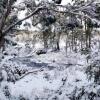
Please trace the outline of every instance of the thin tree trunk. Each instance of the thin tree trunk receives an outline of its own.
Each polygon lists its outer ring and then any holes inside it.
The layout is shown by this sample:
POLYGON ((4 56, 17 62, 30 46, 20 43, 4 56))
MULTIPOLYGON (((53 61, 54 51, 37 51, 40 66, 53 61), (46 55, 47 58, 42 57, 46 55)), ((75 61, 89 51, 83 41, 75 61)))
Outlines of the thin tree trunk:
POLYGON ((59 45, 61 33, 58 33, 57 45, 56 43, 57 47, 57 48, 55 49, 60 50, 60 46, 59 45))
POLYGON ((48 44, 47 41, 48 43, 47 39, 48 40, 47 36, 47 32, 46 34, 44 31, 43 36, 44 48, 47 49, 48 48, 48 44))
POLYGON ((5 41, 4 37, 1 36, 0 39, 0 48, 3 52, 5 49, 5 41))

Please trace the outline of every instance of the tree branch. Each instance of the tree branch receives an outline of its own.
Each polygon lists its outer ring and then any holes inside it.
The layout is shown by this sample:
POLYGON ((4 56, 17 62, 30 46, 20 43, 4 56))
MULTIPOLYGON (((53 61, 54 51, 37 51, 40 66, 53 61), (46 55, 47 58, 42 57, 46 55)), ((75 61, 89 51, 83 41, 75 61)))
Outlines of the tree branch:
POLYGON ((94 19, 88 15, 82 14, 75 12, 67 10, 68 11, 61 11, 53 9, 48 9, 51 10, 52 10, 56 12, 63 13, 67 13, 75 15, 81 16, 88 19, 93 20, 98 23, 100 24, 100 20, 97 20, 95 17, 94 19))
POLYGON ((36 8, 36 9, 33 13, 22 19, 11 25, 1 33, 3 33, 3 36, 5 36, 9 30, 13 28, 14 26, 18 24, 31 17, 40 11, 40 10, 47 9, 45 6, 43 6, 36 8))
POLYGON ((44 70, 44 67, 41 68, 37 70, 30 71, 21 76, 20 78, 15 81, 16 82, 22 79, 28 75, 34 73, 40 72, 44 70))
MULTIPOLYGON (((28 16, 24 18, 9 26, 7 29, 3 30, 2 34, 3 32, 3 36, 5 36, 8 32, 9 30, 13 28, 13 27, 21 22, 22 22, 27 19, 31 17, 37 13, 41 10, 42 10, 46 9, 51 10, 55 12, 64 13, 74 14, 75 15, 82 16, 89 19, 93 20, 95 20, 88 15, 82 14, 81 14, 74 11, 79 11, 79 9, 73 10, 69 10, 69 9, 65 11, 61 11, 51 8, 52 7, 49 8, 45 6, 39 6, 41 7, 37 7, 34 11, 33 13, 32 13, 28 16)), ((80 8, 81 11, 83 8, 88 6, 89 4, 86 5, 80 8)), ((96 22, 100 22, 99 20, 95 19, 96 22)), ((63 5, 62 7, 64 7, 63 5)), ((61 5, 60 4, 60 6, 61 6, 61 5)), ((37 25, 37 24, 36 23, 36 25, 37 25)))

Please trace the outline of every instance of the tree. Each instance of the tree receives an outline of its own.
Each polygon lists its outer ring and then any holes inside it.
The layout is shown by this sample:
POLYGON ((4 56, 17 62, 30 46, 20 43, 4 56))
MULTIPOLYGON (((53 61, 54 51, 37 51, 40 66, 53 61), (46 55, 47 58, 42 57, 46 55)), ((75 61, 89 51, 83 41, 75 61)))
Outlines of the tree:
POLYGON ((36 9, 29 15, 21 20, 18 20, 17 18, 17 14, 18 13, 14 14, 14 10, 17 9, 18 12, 19 9, 18 8, 14 6, 14 3, 17 1, 15 0, 1 0, 0 3, 0 47, 2 47, 3 46, 5 41, 4 36, 7 35, 10 30, 14 27, 19 24, 21 24, 21 22, 29 18, 35 14, 44 7, 37 7, 37 9, 36 9))
MULTIPOLYGON (((83 18, 90 19, 91 21, 95 20, 95 21, 98 25, 100 13, 99 12, 100 6, 99 6, 100 4, 98 3, 96 3, 90 0, 91 1, 85 2, 86 1, 82 2, 79 2, 79 0, 75 0, 75 3, 73 5, 69 5, 69 4, 65 6, 61 5, 59 5, 61 2, 61 0, 54 0, 54 3, 51 3, 44 0, 41 0, 37 6, 35 2, 33 1, 35 0, 26 0, 23 2, 25 5, 28 10, 29 8, 29 15, 28 15, 24 18, 20 20, 16 21, 10 21, 15 19, 16 15, 13 16, 14 10, 15 9, 19 10, 18 7, 15 7, 14 4, 16 1, 17 0, 1 0, 0 3, 1 7, 0 5, 0 40, 1 40, 0 44, 5 44, 2 41, 4 40, 4 36, 7 35, 10 30, 14 27, 19 24, 21 24, 21 22, 31 17, 33 17, 38 16, 39 18, 42 17, 38 15, 41 15, 43 13, 47 12, 45 11, 51 12, 55 12, 55 14, 58 13, 67 14, 67 17, 69 17, 72 15, 76 16, 76 18, 79 18, 81 15, 83 18), (57 9, 60 7, 66 10, 62 10, 64 11, 57 9)), ((43 17, 43 20, 46 25, 47 26, 51 26, 53 20, 55 22, 56 20, 50 16, 47 15, 43 17)), ((33 20, 33 24, 36 25, 39 23, 41 23, 41 20, 33 20)), ((65 25, 64 23, 63 25, 65 25)), ((65 17, 66 19, 66 16, 65 17)))
MULTIPOLYGON (((1 0, 0 3, 0 45, 1 47, 4 43, 2 42, 4 42, 3 35, 3 29, 8 26, 7 25, 6 23, 9 15, 10 15, 12 8, 12 6, 16 0, 1 0)), ((10 21, 11 21, 11 20, 10 19, 10 21)))

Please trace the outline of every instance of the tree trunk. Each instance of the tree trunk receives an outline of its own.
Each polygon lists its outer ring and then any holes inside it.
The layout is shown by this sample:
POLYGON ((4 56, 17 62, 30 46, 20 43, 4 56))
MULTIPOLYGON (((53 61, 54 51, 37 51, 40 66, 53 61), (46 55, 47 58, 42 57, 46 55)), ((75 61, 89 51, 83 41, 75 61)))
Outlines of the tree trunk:
POLYGON ((0 48, 3 52, 5 49, 5 40, 3 36, 1 36, 0 39, 0 48))
POLYGON ((59 45, 61 33, 58 33, 57 40, 57 45, 56 43, 57 47, 57 48, 55 49, 60 50, 60 45, 59 45))
POLYGON ((47 49, 48 47, 48 42, 47 44, 48 40, 47 33, 43 32, 43 36, 44 48, 47 49))

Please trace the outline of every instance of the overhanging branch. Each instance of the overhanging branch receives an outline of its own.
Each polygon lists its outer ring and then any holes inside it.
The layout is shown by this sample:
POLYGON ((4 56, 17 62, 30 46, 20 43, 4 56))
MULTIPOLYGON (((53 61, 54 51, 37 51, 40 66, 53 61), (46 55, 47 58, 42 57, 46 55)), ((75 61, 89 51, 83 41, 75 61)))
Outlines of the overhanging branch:
MULTIPOLYGON (((91 16, 79 13, 80 12, 76 12, 74 11, 79 11, 79 9, 74 10, 70 9, 72 10, 67 10, 63 11, 57 10, 51 7, 49 8, 43 5, 44 6, 37 7, 34 11, 33 13, 32 13, 28 16, 24 18, 9 26, 7 29, 3 30, 2 34, 3 32, 3 36, 5 36, 8 32, 9 30, 13 28, 13 27, 21 22, 22 22, 27 19, 38 13, 40 10, 45 10, 46 9, 51 10, 55 12, 64 13, 72 14, 84 17, 89 19, 94 20, 92 17, 91 19, 91 16)), ((86 7, 90 4, 86 5, 82 7, 81 6, 81 10, 85 7, 86 7)), ((96 23, 97 22, 100 22, 99 20, 95 19, 96 23)), ((62 7, 64 7, 63 5, 62 7)), ((52 6, 52 5, 51 4, 51 6, 52 6)), ((61 6, 61 5, 60 4, 60 6, 61 6)), ((36 24, 37 26, 37 23, 36 24)))
POLYGON ((13 28, 14 26, 18 24, 31 17, 37 13, 41 10, 43 10, 47 8, 44 6, 43 6, 36 8, 36 9, 33 13, 22 19, 11 25, 1 33, 3 33, 3 36, 5 36, 9 30, 13 28))

